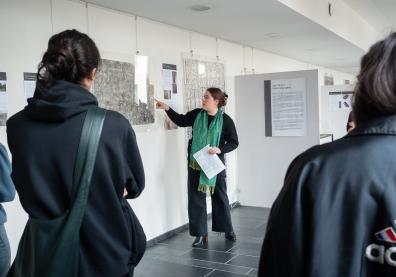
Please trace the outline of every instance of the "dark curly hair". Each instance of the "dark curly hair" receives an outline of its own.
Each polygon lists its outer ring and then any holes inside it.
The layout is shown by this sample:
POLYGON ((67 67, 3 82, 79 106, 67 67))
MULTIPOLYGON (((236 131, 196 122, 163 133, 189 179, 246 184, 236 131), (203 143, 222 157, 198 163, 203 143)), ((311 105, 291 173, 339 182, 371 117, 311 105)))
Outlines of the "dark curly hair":
POLYGON ((62 80, 78 84, 80 84, 82 80, 90 75, 93 69, 98 68, 100 60, 100 55, 97 47, 94 42, 89 36, 74 29, 72 30, 66 30, 51 37, 48 43, 48 48, 44 54, 41 62, 39 63, 37 75, 37 88, 39 91, 43 91, 52 86, 57 80, 62 80))

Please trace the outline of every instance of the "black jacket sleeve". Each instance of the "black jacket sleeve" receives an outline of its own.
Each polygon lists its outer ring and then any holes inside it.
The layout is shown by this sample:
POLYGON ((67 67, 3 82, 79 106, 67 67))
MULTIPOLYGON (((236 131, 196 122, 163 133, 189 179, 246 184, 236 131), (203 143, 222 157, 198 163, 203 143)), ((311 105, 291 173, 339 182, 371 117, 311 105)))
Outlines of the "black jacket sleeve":
POLYGON ((169 117, 177 126, 182 127, 186 127, 193 126, 196 117, 201 110, 202 109, 195 109, 186 113, 185 115, 179 114, 172 109, 171 108, 167 111, 166 112, 169 117))
POLYGON ((300 164, 298 157, 290 166, 287 172, 283 188, 274 203, 271 210, 268 222, 260 259, 258 276, 305 276, 306 266, 306 262, 305 258, 308 254, 305 248, 307 244, 307 230, 303 229, 307 227, 306 216, 304 204, 308 202, 303 192, 303 184, 308 174, 307 169, 300 164))
POLYGON ((230 152, 237 148, 239 144, 238 137, 235 125, 233 121, 229 116, 224 114, 224 123, 222 124, 225 124, 224 135, 225 144, 221 147, 220 148, 221 153, 225 154, 226 153, 230 152))
POLYGON ((128 199, 137 198, 144 189, 145 185, 145 177, 143 165, 137 143, 135 134, 132 128, 128 122, 128 129, 126 135, 126 139, 125 146, 126 144, 127 166, 127 180, 125 186, 128 193, 126 197, 128 199))

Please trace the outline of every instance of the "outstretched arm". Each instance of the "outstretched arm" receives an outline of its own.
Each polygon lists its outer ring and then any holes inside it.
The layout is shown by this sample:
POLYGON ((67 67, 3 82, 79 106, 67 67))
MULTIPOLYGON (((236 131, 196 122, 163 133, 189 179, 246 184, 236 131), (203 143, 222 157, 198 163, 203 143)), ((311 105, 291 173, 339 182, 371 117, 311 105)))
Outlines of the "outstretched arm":
POLYGON ((183 115, 184 114, 179 114, 176 112, 163 102, 159 101, 158 99, 154 98, 155 102, 156 100, 156 105, 157 109, 161 109, 165 110, 170 119, 178 126, 181 127, 186 127, 193 126, 196 117, 200 110, 201 109, 197 109, 190 111, 183 115))

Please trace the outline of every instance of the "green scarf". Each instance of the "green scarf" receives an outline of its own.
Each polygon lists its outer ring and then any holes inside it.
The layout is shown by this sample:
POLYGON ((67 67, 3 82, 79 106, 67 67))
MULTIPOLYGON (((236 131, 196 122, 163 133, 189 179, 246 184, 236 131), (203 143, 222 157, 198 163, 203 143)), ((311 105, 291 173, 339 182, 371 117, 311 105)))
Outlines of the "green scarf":
POLYGON ((210 180, 206 175, 200 168, 193 156, 193 154, 197 152, 207 145, 209 144, 212 147, 219 147, 220 138, 223 124, 223 117, 221 109, 218 111, 215 117, 208 128, 208 115, 207 111, 203 110, 199 112, 194 122, 193 129, 193 134, 189 165, 192 169, 197 170, 201 170, 198 191, 205 193, 209 191, 212 195, 214 192, 217 176, 215 176, 210 180))

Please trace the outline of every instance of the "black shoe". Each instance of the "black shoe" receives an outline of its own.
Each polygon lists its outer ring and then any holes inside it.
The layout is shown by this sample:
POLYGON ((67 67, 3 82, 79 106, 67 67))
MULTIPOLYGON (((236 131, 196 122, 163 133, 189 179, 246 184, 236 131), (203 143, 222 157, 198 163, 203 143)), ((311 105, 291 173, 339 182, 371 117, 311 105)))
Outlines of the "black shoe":
POLYGON ((236 236, 234 232, 232 230, 231 232, 227 232, 225 233, 225 237, 226 239, 231 241, 236 242, 236 236))
POLYGON ((197 236, 194 241, 193 240, 192 246, 195 247, 203 246, 208 243, 208 236, 206 235, 204 236, 197 236))

